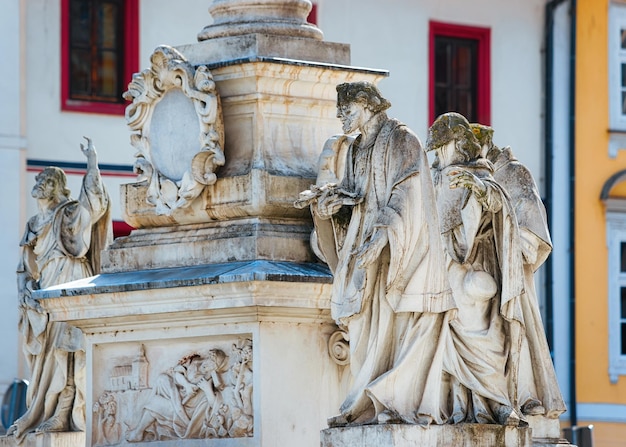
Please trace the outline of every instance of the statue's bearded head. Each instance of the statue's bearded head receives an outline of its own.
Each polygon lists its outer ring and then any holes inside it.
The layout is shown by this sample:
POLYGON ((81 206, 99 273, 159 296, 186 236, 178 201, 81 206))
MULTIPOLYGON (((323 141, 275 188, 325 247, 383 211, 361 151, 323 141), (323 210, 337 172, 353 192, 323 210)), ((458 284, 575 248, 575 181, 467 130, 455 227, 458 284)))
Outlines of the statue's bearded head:
POLYGON ((390 102, 383 97, 377 87, 371 83, 366 81, 361 82, 347 83, 339 84, 336 89, 338 94, 337 99, 337 116, 341 121, 344 134, 350 134, 355 132, 360 128, 374 115, 383 112, 391 106, 390 102))
POLYGON ((60 168, 54 167, 47 167, 35 177, 36 182, 32 190, 32 196, 37 199, 52 199, 56 197, 60 198, 68 198, 70 194, 69 190, 66 186, 67 181, 65 173, 60 168))

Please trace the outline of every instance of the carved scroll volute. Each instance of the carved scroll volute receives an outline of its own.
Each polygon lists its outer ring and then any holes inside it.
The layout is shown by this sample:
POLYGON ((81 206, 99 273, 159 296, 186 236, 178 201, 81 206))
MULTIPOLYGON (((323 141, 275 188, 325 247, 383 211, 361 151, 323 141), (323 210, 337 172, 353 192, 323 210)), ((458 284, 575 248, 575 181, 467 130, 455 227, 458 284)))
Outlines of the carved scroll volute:
POLYGON ((335 363, 341 366, 347 365, 350 361, 349 334, 343 330, 337 330, 331 334, 328 341, 328 351, 331 358, 335 363))
POLYGON ((134 75, 123 98, 133 102, 126 107, 126 122, 132 131, 131 144, 136 149, 134 169, 139 181, 148 183, 147 201, 156 206, 156 213, 169 215, 176 209, 186 207, 201 194, 205 187, 217 182, 216 170, 225 163, 223 148, 224 140, 224 130, 220 99, 210 71, 206 66, 193 67, 180 52, 170 46, 158 46, 151 56, 151 67, 134 75))

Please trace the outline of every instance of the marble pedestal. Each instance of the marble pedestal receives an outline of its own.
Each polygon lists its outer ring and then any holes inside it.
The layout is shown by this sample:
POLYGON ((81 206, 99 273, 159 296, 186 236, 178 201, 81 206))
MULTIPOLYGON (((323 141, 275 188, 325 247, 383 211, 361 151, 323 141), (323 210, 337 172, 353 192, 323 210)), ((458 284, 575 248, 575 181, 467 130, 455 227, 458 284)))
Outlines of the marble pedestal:
POLYGON ((396 424, 377 425, 331 428, 321 431, 321 447, 435 447, 444 446, 467 447, 492 447, 496 446, 515 447, 547 447, 572 446, 566 440, 560 439, 559 420, 551 420, 536 416, 529 418, 529 427, 512 427, 482 424, 432 425, 428 427, 422 427, 414 425, 396 424))
POLYGON ((13 436, 0 436, 0 447, 83 447, 85 444, 85 432, 64 432, 60 433, 36 433, 27 435, 22 444, 18 444, 13 436))
POLYGON ((296 264, 284 262, 253 261, 178 268, 105 274, 38 292, 43 306, 49 311, 51 320, 69 322, 82 330, 86 338, 86 367, 87 446, 110 445, 135 445, 188 446, 207 445, 207 438, 216 446, 267 447, 292 445, 313 447, 319 445, 319 432, 326 424, 326 418, 339 406, 349 374, 346 367, 337 365, 329 355, 327 344, 330 336, 336 329, 329 316, 328 301, 331 276, 325 268, 317 264, 296 264), (248 414, 244 419, 231 408, 219 408, 225 416, 238 424, 223 424, 224 429, 212 431, 211 414, 201 399, 183 405, 191 422, 185 422, 175 414, 176 402, 185 401, 186 393, 181 386, 174 385, 175 371, 183 358, 194 355, 205 361, 212 351, 220 350, 228 356, 219 374, 205 377, 219 393, 223 403, 227 402, 226 394, 238 389, 250 392, 242 404, 248 414), (139 435, 135 431, 146 413, 146 409, 159 412, 174 431, 167 432, 161 425, 164 421, 155 422, 139 435), (246 346, 251 347, 251 357, 246 364, 248 375, 238 381, 237 372, 241 366, 240 350, 246 346), (107 407, 109 411, 108 425, 104 416, 107 407), (113 411, 106 405, 114 401, 113 411))
POLYGON ((467 447, 492 447, 496 446, 517 447, 532 447, 531 429, 527 428, 506 427, 496 425, 474 424, 445 425, 441 426, 434 425, 426 428, 414 425, 402 425, 390 424, 388 425, 377 425, 326 429, 321 432, 321 447, 435 447, 444 446, 467 447))

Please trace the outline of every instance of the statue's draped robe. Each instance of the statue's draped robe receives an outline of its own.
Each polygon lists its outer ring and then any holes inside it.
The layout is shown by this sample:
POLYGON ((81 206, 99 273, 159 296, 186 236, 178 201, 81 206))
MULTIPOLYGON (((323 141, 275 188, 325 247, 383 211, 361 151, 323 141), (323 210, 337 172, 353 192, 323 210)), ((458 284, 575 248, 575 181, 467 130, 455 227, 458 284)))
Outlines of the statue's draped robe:
POLYGON ((446 415, 440 398, 444 333, 448 330, 448 311, 454 307, 447 279, 439 232, 434 193, 426 156, 416 136, 397 120, 388 119, 382 126, 372 147, 359 149, 360 137, 349 147, 346 158, 346 172, 340 187, 363 198, 362 202, 352 207, 345 207, 329 220, 323 220, 314 214, 318 246, 334 274, 331 302, 331 314, 340 326, 347 327, 350 339, 350 363, 354 381, 340 412, 350 422, 358 423, 372 421, 384 411, 407 422, 430 421, 442 424, 446 415), (378 259, 365 268, 359 268, 354 252, 365 244, 376 228, 386 231, 389 241, 378 259))
POLYGON ((524 320, 521 308, 523 288, 523 269, 518 227, 513 209, 505 192, 492 178, 486 165, 472 165, 450 166, 443 171, 435 171, 434 175, 439 215, 442 223, 441 231, 449 263, 450 281, 458 309, 458 318, 451 323, 451 336, 448 340, 443 369, 450 374, 450 392, 452 400, 452 422, 499 423, 498 407, 514 407, 515 398, 511 383, 517 383, 517 370, 523 335, 524 320), (468 170, 483 181, 489 191, 483 204, 466 188, 450 189, 448 172, 457 168, 468 170), (485 273, 495 282, 492 297, 485 293, 485 279, 478 278, 485 273), (479 309, 481 323, 473 321, 476 316, 475 309, 479 309))
POLYGON ((536 398, 545 407, 547 417, 557 418, 566 408, 558 384, 543 326, 534 280, 534 273, 545 261, 552 249, 545 210, 532 175, 513 155, 509 147, 497 152, 494 162, 494 178, 505 190, 509 196, 516 215, 521 237, 526 240, 532 255, 524 257, 524 294, 521 300, 521 305, 525 326, 526 335, 520 358, 518 396, 520 406, 536 398))
MULTIPOLYGON (((111 234, 109 210, 110 201, 98 172, 90 172, 85 175, 78 200, 71 199, 60 204, 46 220, 39 213, 29 220, 21 242, 22 254, 17 273, 37 281, 40 289, 91 276, 99 271, 99 252, 110 242, 111 234)), ((24 338, 24 351, 31 373, 27 394, 27 412, 16 422, 17 430, 15 434, 18 440, 53 416, 59 405, 71 405, 70 420, 70 430, 85 430, 84 395, 85 367, 83 335, 80 330, 62 322, 48 322, 48 313, 22 305, 19 326, 24 338), (75 391, 68 384, 75 383, 75 391)))

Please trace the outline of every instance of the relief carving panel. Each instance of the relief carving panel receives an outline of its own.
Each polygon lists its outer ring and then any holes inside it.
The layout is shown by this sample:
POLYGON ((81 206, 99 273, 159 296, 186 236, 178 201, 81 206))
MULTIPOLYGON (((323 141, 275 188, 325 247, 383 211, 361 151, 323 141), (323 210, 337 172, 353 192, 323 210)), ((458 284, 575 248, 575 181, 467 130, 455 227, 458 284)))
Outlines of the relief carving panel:
POLYGON ((136 351, 135 355, 119 356, 109 360, 105 349, 93 358, 100 358, 106 362, 106 371, 94 385, 93 426, 93 446, 101 446, 143 442, 189 439, 233 438, 252 437, 254 432, 253 396, 252 336, 234 336, 230 337, 217 337, 212 341, 191 342, 183 350, 146 345, 128 347, 125 352, 136 351))

